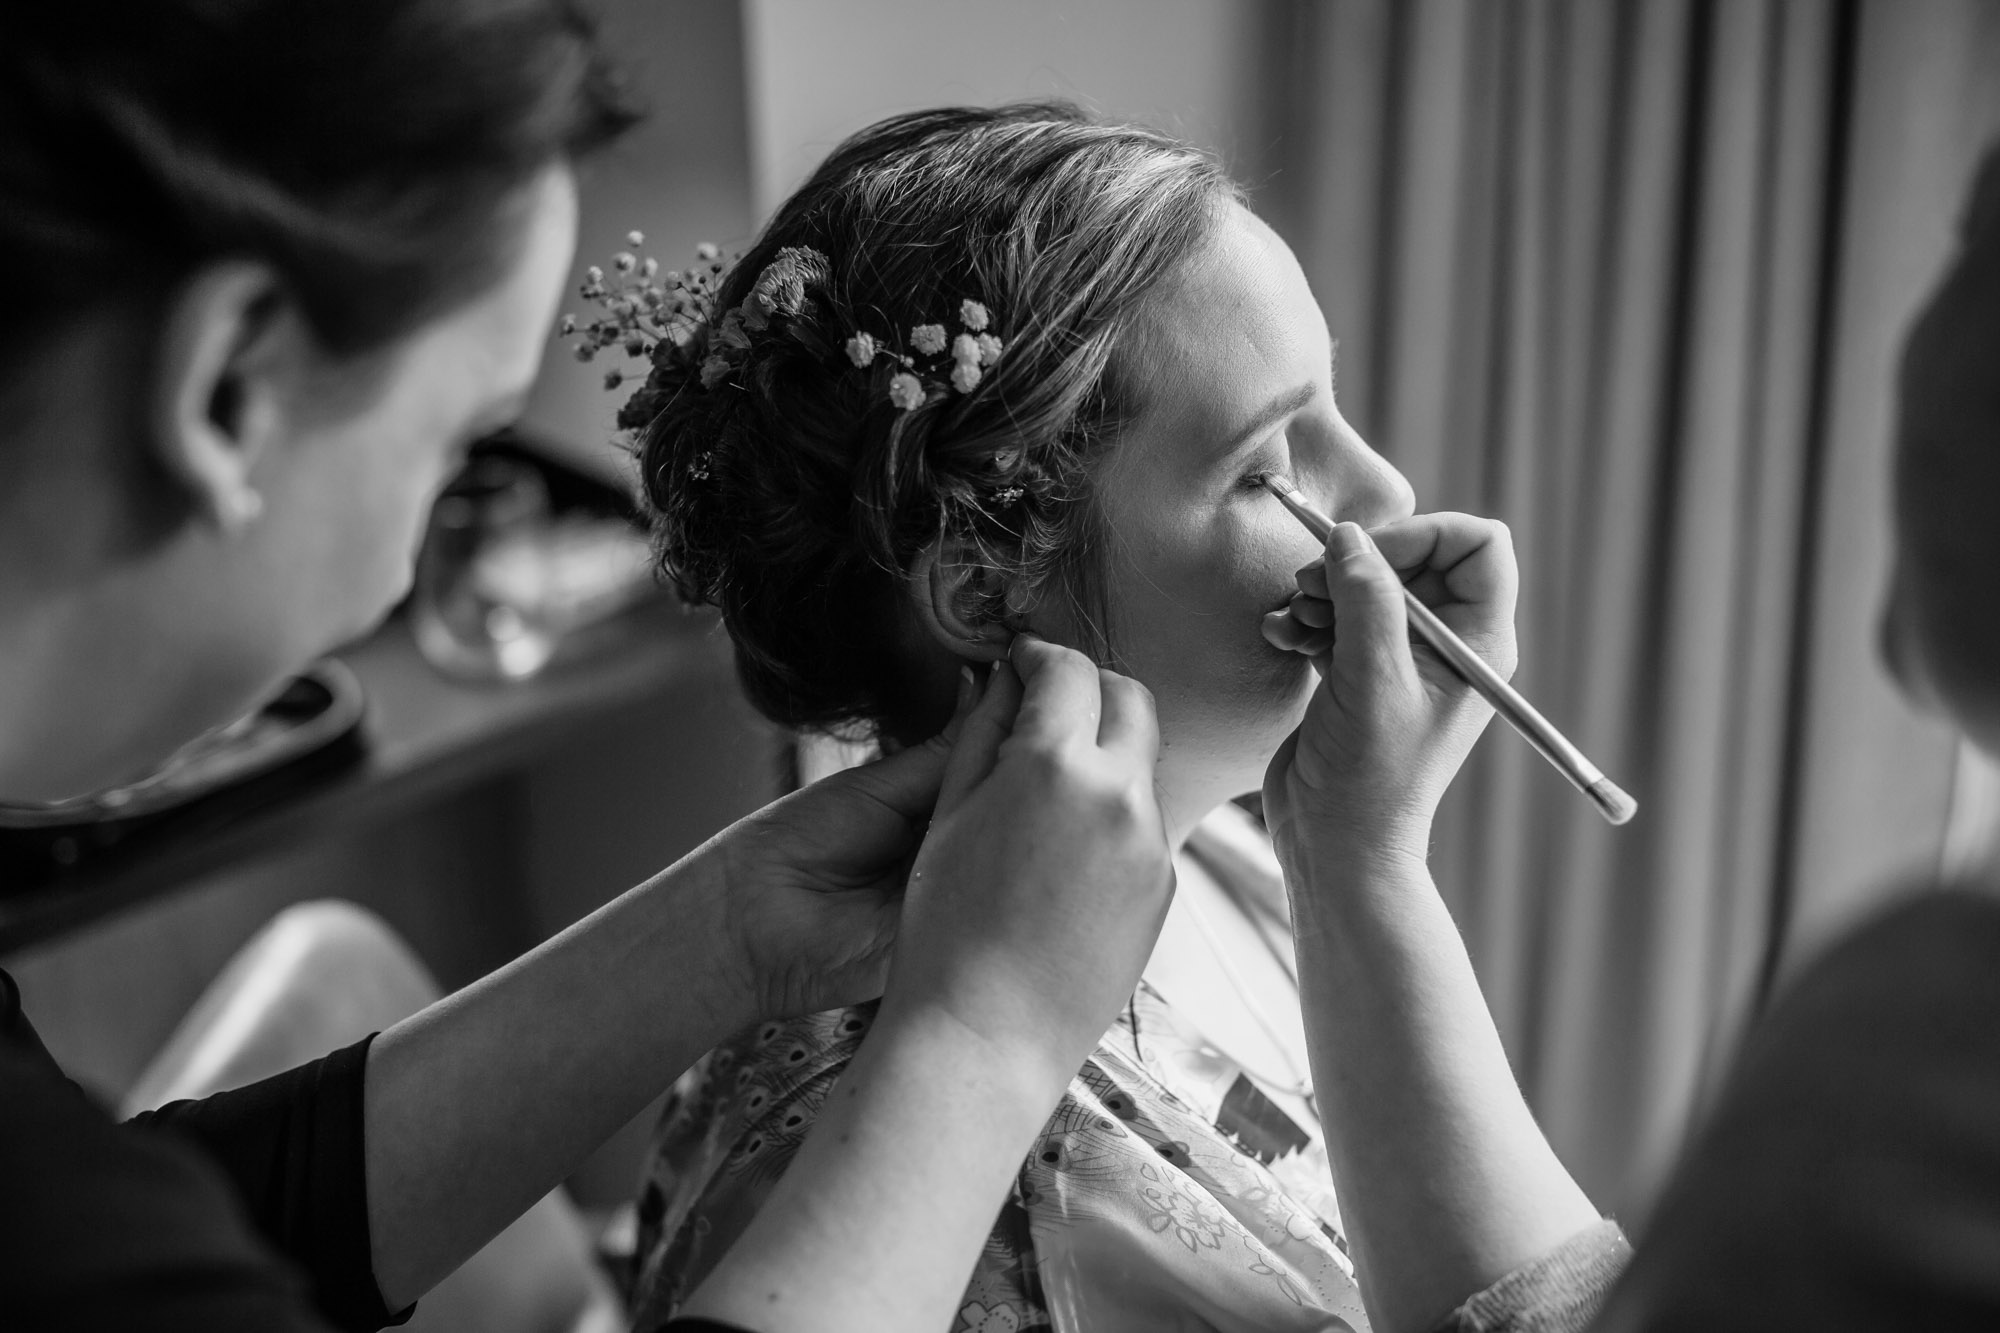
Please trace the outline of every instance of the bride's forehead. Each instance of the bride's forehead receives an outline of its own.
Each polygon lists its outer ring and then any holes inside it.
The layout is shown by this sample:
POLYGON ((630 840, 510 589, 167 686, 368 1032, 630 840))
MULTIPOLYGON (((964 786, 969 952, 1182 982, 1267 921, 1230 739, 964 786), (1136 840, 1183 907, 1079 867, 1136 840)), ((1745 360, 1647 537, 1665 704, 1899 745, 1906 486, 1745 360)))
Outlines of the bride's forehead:
POLYGON ((1150 296, 1119 343, 1118 354, 1137 388, 1141 418, 1170 413, 1177 417, 1231 417, 1233 408, 1265 402, 1275 387, 1288 387, 1327 362, 1329 339, 1322 313, 1296 260, 1281 238, 1250 211, 1235 205, 1205 246, 1184 267, 1150 296))

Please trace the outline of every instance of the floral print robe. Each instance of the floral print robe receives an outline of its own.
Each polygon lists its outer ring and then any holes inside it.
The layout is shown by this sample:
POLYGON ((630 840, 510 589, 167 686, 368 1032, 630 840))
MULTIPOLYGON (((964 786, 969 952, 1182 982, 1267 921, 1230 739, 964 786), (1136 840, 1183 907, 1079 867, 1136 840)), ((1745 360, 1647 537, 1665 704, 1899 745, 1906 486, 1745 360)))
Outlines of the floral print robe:
MULTIPOLYGON (((1364 1332, 1367 1328, 1317 1126, 1300 1125, 1145 983, 1076 1075, 1025 1162, 977 1265, 953 1324, 954 1333, 1170 1333, 1174 1330, 1364 1332)), ((662 1116, 641 1192, 635 1330, 650 1333, 664 1323, 746 1227, 795 1153, 872 1022, 871 1004, 761 1025, 717 1049, 679 1082, 662 1116)), ((1242 854, 1241 815, 1233 810, 1199 830, 1188 846, 1213 874, 1276 875, 1275 862, 1242 854)))

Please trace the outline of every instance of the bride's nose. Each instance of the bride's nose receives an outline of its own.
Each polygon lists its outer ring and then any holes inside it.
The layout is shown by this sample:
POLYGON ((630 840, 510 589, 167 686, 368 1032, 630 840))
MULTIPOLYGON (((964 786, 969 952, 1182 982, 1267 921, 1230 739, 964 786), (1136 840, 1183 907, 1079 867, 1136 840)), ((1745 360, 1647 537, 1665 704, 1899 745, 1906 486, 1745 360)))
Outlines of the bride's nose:
POLYGON ((1347 448, 1343 449, 1334 492, 1339 501, 1335 518, 1368 528, 1411 515, 1415 509, 1414 491, 1407 479, 1391 464, 1356 435, 1350 434, 1347 448))

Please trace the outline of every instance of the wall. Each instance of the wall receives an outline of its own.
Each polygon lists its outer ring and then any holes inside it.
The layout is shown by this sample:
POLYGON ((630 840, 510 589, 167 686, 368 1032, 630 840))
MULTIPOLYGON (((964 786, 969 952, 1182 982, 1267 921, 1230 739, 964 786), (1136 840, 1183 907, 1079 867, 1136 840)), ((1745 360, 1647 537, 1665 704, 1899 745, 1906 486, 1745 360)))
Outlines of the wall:
POLYGON ((1221 152, 1241 178, 1256 186, 1271 160, 1267 46, 1287 6, 1272 0, 1020 0, 1000 5, 941 0, 748 0, 744 6, 749 77, 751 159, 756 207, 764 215, 844 136, 887 114, 945 103, 989 103, 1041 96, 1067 96, 1115 117, 1144 121, 1221 152))
MULTIPOLYGON (((626 247, 625 234, 636 228, 647 234, 646 250, 669 269, 681 265, 701 241, 740 246, 753 230, 744 85, 743 23, 736 0, 613 0, 598 5, 608 48, 646 117, 634 130, 580 165, 581 215, 576 272, 626 247)), ((563 458, 607 477, 625 475, 625 456, 612 444, 618 395, 601 388, 606 360, 579 365, 567 346, 552 338, 524 424, 563 458)), ((564 308, 581 315, 586 307, 572 299, 564 308)))

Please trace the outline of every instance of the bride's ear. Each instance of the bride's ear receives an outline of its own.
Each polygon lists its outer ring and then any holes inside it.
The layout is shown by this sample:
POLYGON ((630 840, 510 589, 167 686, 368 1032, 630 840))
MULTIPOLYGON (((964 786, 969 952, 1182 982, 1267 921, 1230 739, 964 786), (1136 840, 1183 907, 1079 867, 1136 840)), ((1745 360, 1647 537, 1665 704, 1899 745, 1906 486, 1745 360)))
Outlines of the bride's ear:
POLYGON ((914 613, 931 640, 954 655, 972 661, 993 661, 1005 657, 1015 632, 1023 598, 1003 572, 984 562, 975 547, 948 536, 941 536, 920 553, 909 572, 905 589, 914 613))

